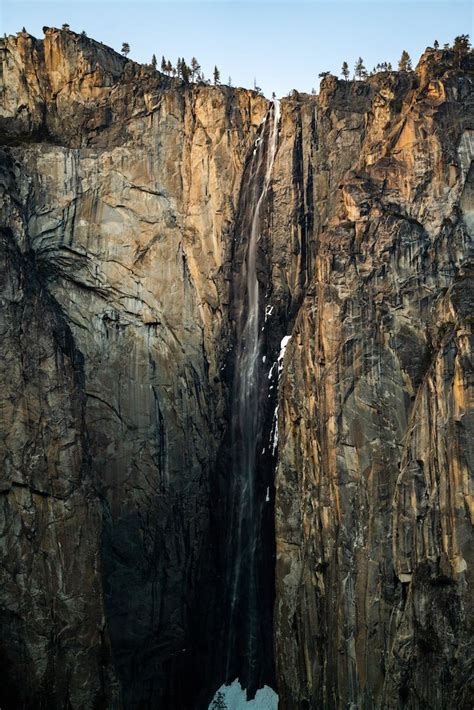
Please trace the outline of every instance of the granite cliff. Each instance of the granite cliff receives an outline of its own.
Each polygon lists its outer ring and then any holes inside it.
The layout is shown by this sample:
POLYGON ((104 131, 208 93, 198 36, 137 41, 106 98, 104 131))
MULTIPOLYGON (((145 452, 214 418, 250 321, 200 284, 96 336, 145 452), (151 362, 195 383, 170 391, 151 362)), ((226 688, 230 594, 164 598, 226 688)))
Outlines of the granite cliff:
MULTIPOLYGON (((256 595, 259 607, 256 662, 246 667, 245 649, 228 627, 229 566, 233 557, 232 524, 232 409, 240 318, 246 303, 244 274, 249 244, 249 185, 262 195, 263 172, 252 160, 257 140, 267 155, 269 101, 249 90, 184 83, 128 60, 98 42, 69 31, 46 28, 43 41, 24 33, 0 41, 0 189, 2 254, 0 600, 1 708, 204 708, 221 682, 239 676, 252 694, 263 682, 278 688, 281 708, 436 708, 472 706, 472 501, 469 484, 473 452, 471 341, 474 123, 471 56, 460 61, 451 51, 426 50, 415 72, 382 72, 361 83, 324 79, 319 97, 295 93, 282 101, 270 189, 264 195, 256 257, 261 328, 259 426, 256 438, 256 595), (281 339, 292 335, 284 355, 279 358, 281 339)), ((247 600, 241 591, 234 623, 241 626, 247 600)))

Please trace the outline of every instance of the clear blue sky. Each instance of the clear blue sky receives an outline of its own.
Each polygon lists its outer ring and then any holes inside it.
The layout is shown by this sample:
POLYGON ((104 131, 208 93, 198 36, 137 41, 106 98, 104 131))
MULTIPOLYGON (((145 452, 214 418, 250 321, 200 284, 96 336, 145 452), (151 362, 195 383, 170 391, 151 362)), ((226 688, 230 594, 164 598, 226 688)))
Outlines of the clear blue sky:
POLYGON ((461 33, 473 34, 473 3, 462 0, 371 0, 364 2, 353 0, 308 0, 304 2, 285 0, 255 0, 248 2, 225 0, 202 2, 198 0, 151 1, 111 0, 0 0, 0 32, 15 33, 24 25, 31 34, 41 38, 43 25, 60 27, 66 21, 74 31, 86 30, 87 34, 119 50, 124 40, 131 45, 130 58, 140 62, 149 62, 154 52, 160 61, 163 54, 174 63, 179 55, 189 60, 195 55, 209 78, 216 63, 225 82, 230 74, 234 85, 252 87, 255 77, 267 96, 274 90, 279 97, 294 88, 305 92, 318 87, 318 72, 328 70, 338 74, 343 59, 352 67, 358 56, 362 56, 368 70, 380 61, 391 61, 395 66, 403 49, 407 50, 416 62, 426 46, 438 39, 441 45, 461 33))

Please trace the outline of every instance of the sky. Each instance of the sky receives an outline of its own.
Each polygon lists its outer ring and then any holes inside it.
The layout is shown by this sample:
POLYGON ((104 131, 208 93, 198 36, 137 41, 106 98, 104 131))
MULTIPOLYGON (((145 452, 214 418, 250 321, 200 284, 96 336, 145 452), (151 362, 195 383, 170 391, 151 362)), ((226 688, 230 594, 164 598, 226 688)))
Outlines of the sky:
POLYGON ((253 87, 255 79, 266 95, 286 96, 292 89, 309 92, 319 85, 318 74, 325 70, 339 75, 342 62, 347 61, 351 69, 360 55, 369 71, 378 62, 391 61, 395 68, 403 48, 408 51, 415 63, 424 49, 437 39, 441 45, 466 32, 474 40, 473 13, 474 3, 463 0, 324 0, 255 0, 244 2, 232 0, 215 0, 208 2, 197 0, 55 0, 0 0, 0 33, 14 34, 24 26, 34 36, 42 38, 42 26, 60 27, 66 21, 75 32, 86 31, 88 35, 120 51, 123 42, 128 42, 131 48, 129 58, 139 62, 150 62, 153 52, 161 63, 162 54, 175 64, 177 57, 197 58, 207 77, 211 77, 214 65, 218 66, 223 84, 231 77, 233 86, 253 87))

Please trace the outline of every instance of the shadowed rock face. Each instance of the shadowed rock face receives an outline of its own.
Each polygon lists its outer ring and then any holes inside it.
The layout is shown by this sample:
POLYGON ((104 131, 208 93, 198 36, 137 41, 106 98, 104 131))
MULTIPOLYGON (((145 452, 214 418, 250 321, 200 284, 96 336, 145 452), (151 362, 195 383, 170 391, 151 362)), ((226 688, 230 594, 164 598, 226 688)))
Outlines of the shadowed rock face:
POLYGON ((101 504, 94 490, 89 442, 85 422, 86 406, 83 357, 77 348, 67 320, 58 302, 44 286, 40 265, 26 238, 22 197, 15 184, 15 164, 3 150, 1 157, 2 215, 5 220, 0 231, 2 319, 1 323, 2 443, 0 548, 1 552, 0 659, 5 679, 0 690, 0 701, 3 707, 95 707, 118 699, 118 689, 110 659, 110 645, 104 617, 100 542, 101 504))
MULTIPOLYGON (((22 276, 6 269, 7 278, 36 283, 36 293, 11 286, 12 311, 20 313, 11 326, 12 338, 23 338, 23 360, 6 340, 6 377, 18 397, 5 405, 13 420, 21 406, 31 427, 43 427, 54 440, 54 452, 38 431, 33 450, 23 429, 7 420, 5 448, 5 500, 39 489, 39 505, 47 505, 52 472, 71 511, 69 549, 45 542, 54 571, 63 557, 76 589, 44 589, 42 603, 48 609, 60 597, 67 596, 71 614, 97 635, 100 627, 112 650, 114 674, 120 682, 122 703, 127 707, 183 706, 188 691, 180 676, 190 657, 198 675, 210 664, 211 642, 203 661, 197 661, 192 637, 201 624, 196 612, 201 579, 211 574, 208 561, 211 474, 225 425, 224 387, 219 368, 228 343, 222 335, 228 289, 223 268, 231 249, 230 236, 245 158, 267 107, 266 101, 247 92, 180 87, 153 71, 132 64, 98 44, 67 32, 47 30, 44 43, 22 35, 3 44, 4 104, 2 126, 6 147, 3 162, 5 239, 21 260, 22 276), (48 312, 35 294, 52 303, 82 370, 77 382, 56 371, 58 327, 48 336, 48 312), (70 481, 82 476, 86 458, 92 516, 70 481), (33 407, 24 387, 18 360, 28 369, 39 400, 33 407), (37 459, 54 457, 38 483, 37 459), (38 330, 45 342, 49 360, 36 343, 38 330), (76 543, 87 559, 73 557, 76 543), (77 415, 71 434, 69 408, 77 415), (83 605, 96 605, 96 619, 83 605), (81 527, 87 527, 87 539, 81 539, 81 527), (20 477, 24 488, 11 487, 20 477), (56 417, 64 424, 54 428, 56 417)), ((23 661, 39 687, 50 680, 41 649, 29 647, 20 630, 16 631, 32 659, 23 661)), ((5 608, 20 588, 50 584, 47 569, 39 567, 2 591, 5 608)), ((97 655, 98 640, 83 641, 73 636, 71 651, 86 663, 96 685, 103 668, 101 658, 91 670, 89 644, 97 655)), ((34 605, 24 602, 20 622, 39 626, 38 633, 50 634, 34 605)), ((17 558, 35 560, 35 544, 23 535, 17 558)), ((50 523, 47 517, 37 523, 35 533, 43 539, 50 523)), ((75 707, 93 706, 75 699, 69 698, 75 707)), ((10 513, 6 509, 4 525, 11 526, 10 513)), ((3 545, 13 555, 8 537, 3 545)), ((60 708, 64 699, 54 694, 60 708)))
MULTIPOLYGON (((225 620, 231 474, 229 444, 237 315, 246 299, 238 285, 249 236, 238 232, 253 146, 269 102, 247 90, 184 84, 129 61, 99 43, 73 33, 45 28, 44 42, 23 34, 1 41, 0 178, 2 258, 2 476, 0 482, 0 663, 8 680, 0 689, 2 708, 188 708, 203 707, 224 679, 225 620)), ((283 101, 272 187, 265 202, 256 266, 262 297, 262 381, 269 382, 257 460, 257 487, 270 489, 259 560, 259 593, 267 612, 259 680, 274 683, 271 604, 275 596, 274 638, 276 677, 282 707, 446 707, 451 701, 469 708, 471 539, 468 476, 472 461, 472 423, 469 404, 472 297, 469 245, 473 227, 472 106, 469 61, 459 68, 450 52, 426 52, 414 74, 379 74, 363 84, 325 79, 319 98, 299 95, 283 101), (282 336, 292 332, 278 386, 276 361, 282 336), (278 404, 278 459, 270 453, 274 407, 278 404)), ((243 673, 237 657, 231 673, 243 673)))

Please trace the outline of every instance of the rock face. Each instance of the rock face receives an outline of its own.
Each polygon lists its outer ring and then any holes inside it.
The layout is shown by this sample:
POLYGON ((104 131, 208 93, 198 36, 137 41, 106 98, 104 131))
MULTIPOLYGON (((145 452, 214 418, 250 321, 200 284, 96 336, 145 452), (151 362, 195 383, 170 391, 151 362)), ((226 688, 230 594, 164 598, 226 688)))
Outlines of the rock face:
MULTIPOLYGON (((237 312, 244 296, 237 287, 250 235, 238 233, 252 150, 270 105, 264 98, 246 90, 186 84, 129 61, 99 43, 73 33, 45 28, 44 42, 23 33, 1 41, 0 178, 2 260, 2 459, 0 533, 0 663, 9 681, 0 686, 0 705, 5 708, 203 708, 223 681, 243 674, 238 652, 229 669, 222 664, 229 638, 225 623, 230 497, 229 439, 237 312)), ((380 74, 363 83, 325 79, 319 97, 296 94, 282 102, 278 147, 257 256, 263 335, 262 381, 268 382, 257 460, 259 495, 270 498, 261 525, 258 584, 262 610, 259 669, 247 685, 276 682, 282 707, 447 707, 451 701, 468 708, 472 603, 469 471, 472 466, 472 422, 469 403, 472 295, 468 248, 474 225, 473 116, 470 64, 460 67, 452 53, 428 51, 413 74, 380 74), (279 372, 275 365, 282 336, 293 333, 279 372), (276 675, 272 655, 272 602, 276 675), (278 408, 278 449, 273 417, 278 408)))
MULTIPOLYGON (((8 39, 3 46, 3 79, 4 193, 4 237, 17 257, 7 269, 8 309, 5 374, 14 394, 6 392, 5 505, 23 506, 40 519, 31 523, 39 540, 50 535, 51 520, 34 505, 48 508, 53 492, 70 513, 61 512, 69 543, 43 541, 51 560, 18 577, 15 568, 5 570, 4 603, 9 612, 48 638, 50 606, 66 596, 74 620, 103 633, 105 649, 112 645, 115 672, 125 707, 156 707, 159 700, 181 692, 182 678, 172 669, 186 666, 182 658, 191 644, 189 616, 199 595, 199 577, 205 574, 210 512, 210 478, 224 425, 223 384, 219 374, 221 355, 228 346, 221 336, 228 289, 223 266, 231 251, 229 235, 235 214, 244 162, 268 103, 248 92, 179 86, 152 70, 135 65, 95 42, 67 32, 47 30, 43 44, 26 35, 8 39), (26 598, 18 612, 10 600, 42 587, 41 614, 26 598), (49 567, 56 572, 62 560, 68 571, 56 585, 49 578, 49 567), (76 544, 87 559, 76 557, 76 544), (20 364, 29 376, 26 385, 20 364)), ((56 622, 72 628, 61 642, 84 663, 97 684, 104 671, 99 641, 79 638, 66 614, 56 622)), ((24 660, 39 699, 41 686, 52 684, 43 652, 18 629, 10 622, 32 661, 24 660)), ((15 559, 35 559, 37 540, 10 529, 15 515, 6 506, 4 549, 15 559)), ((75 698, 73 678, 65 695, 75 708, 94 705, 75 698)), ((67 703, 57 691, 58 708, 67 703)))
POLYGON ((473 706, 469 666, 472 662, 472 501, 468 478, 472 468, 472 380, 471 359, 473 302, 471 253, 474 133, 471 79, 451 67, 447 56, 430 52, 423 57, 415 74, 377 76, 364 86, 345 85, 330 79, 324 83, 318 107, 318 133, 316 205, 323 202, 313 280, 297 317, 288 349, 280 388, 279 459, 276 480, 277 591, 275 633, 281 707, 441 708, 473 706))

